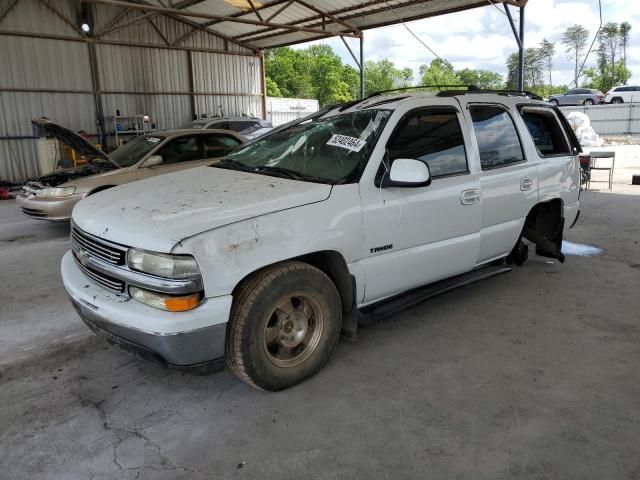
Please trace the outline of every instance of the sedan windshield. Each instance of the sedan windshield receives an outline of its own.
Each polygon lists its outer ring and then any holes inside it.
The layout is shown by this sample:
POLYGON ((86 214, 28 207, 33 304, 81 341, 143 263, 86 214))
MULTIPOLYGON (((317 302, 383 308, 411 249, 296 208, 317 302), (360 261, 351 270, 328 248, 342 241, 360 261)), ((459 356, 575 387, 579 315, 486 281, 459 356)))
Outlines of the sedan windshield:
POLYGON ((206 123, 206 122, 195 120, 197 121, 194 121, 188 122, 180 126, 179 129, 201 129, 205 127, 206 123))
POLYGON ((143 136, 139 136, 114 151, 110 153, 110 157, 115 164, 121 168, 129 167, 134 165, 139 161, 161 142, 165 137, 153 135, 145 135, 143 136))
POLYGON ((260 174, 286 177, 298 180, 336 184, 357 181, 391 113, 387 110, 365 110, 333 116, 327 119, 299 124, 249 143, 229 155, 221 162, 211 166, 247 171, 260 174))

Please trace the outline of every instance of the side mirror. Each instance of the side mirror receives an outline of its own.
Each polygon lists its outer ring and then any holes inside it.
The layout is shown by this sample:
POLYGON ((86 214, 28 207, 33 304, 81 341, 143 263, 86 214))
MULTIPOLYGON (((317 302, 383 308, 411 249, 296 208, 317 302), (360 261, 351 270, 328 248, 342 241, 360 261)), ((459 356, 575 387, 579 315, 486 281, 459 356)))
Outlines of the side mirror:
POLYGON ((147 159, 142 166, 143 168, 147 168, 155 166, 160 165, 163 163, 163 159, 161 155, 153 155, 147 158, 147 159))
POLYGON ((404 159, 400 158, 393 161, 389 174, 382 182, 382 187, 422 187, 430 185, 431 181, 430 171, 428 165, 424 162, 414 159, 404 159))

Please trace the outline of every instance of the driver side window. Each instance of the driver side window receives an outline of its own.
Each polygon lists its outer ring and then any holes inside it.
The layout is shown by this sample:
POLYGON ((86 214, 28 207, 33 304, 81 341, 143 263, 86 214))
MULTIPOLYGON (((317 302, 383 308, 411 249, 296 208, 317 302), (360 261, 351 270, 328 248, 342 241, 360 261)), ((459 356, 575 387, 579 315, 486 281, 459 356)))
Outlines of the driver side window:
POLYGON ((163 159, 162 165, 165 165, 190 161, 199 160, 203 158, 203 156, 197 136, 186 136, 170 140, 168 144, 163 147, 158 153, 163 159))
POLYGON ((430 107, 412 111, 402 120, 394 133, 387 146, 390 164, 397 158, 407 158, 421 160, 428 164, 432 178, 467 173, 468 169, 464 141, 457 112, 454 108, 446 107, 430 107))

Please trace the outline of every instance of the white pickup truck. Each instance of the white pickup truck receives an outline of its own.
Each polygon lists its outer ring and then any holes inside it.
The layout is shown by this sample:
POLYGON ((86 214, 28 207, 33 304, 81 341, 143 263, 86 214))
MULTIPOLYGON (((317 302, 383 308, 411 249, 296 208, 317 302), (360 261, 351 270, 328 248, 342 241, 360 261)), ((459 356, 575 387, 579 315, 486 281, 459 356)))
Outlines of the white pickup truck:
POLYGON ((312 119, 273 132, 238 149, 220 163, 119 186, 79 202, 72 215, 72 249, 62 260, 62 278, 75 308, 90 328, 121 348, 173 368, 208 368, 226 363, 239 378, 258 389, 280 390, 310 377, 328 361, 341 332, 353 337, 361 324, 449 288, 503 272, 510 263, 522 264, 528 255, 523 237, 536 246, 536 253, 564 261, 560 248, 564 229, 572 225, 579 215, 579 144, 561 114, 550 105, 524 95, 478 91, 385 94, 322 111, 312 119))

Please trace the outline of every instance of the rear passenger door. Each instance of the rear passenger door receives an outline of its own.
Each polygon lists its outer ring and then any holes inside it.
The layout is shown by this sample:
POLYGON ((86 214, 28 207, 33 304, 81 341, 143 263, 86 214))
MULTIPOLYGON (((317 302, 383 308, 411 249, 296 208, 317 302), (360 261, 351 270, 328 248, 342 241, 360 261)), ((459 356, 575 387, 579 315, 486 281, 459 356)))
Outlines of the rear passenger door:
POLYGON ((564 209, 565 223, 567 227, 572 224, 578 211, 579 173, 579 162, 577 156, 577 145, 574 146, 560 120, 558 110, 540 105, 520 105, 519 110, 526 126, 534 147, 530 149, 533 163, 537 164, 538 178, 538 189, 539 203, 556 198, 561 198, 564 209))
POLYGON ((474 132, 474 153, 478 155, 481 172, 479 178, 482 194, 482 215, 480 233, 480 245, 477 264, 482 264, 507 255, 518 241, 527 214, 538 201, 538 177, 537 166, 526 158, 518 129, 524 127, 521 120, 505 105, 493 103, 476 103, 467 101, 463 107, 474 132))

